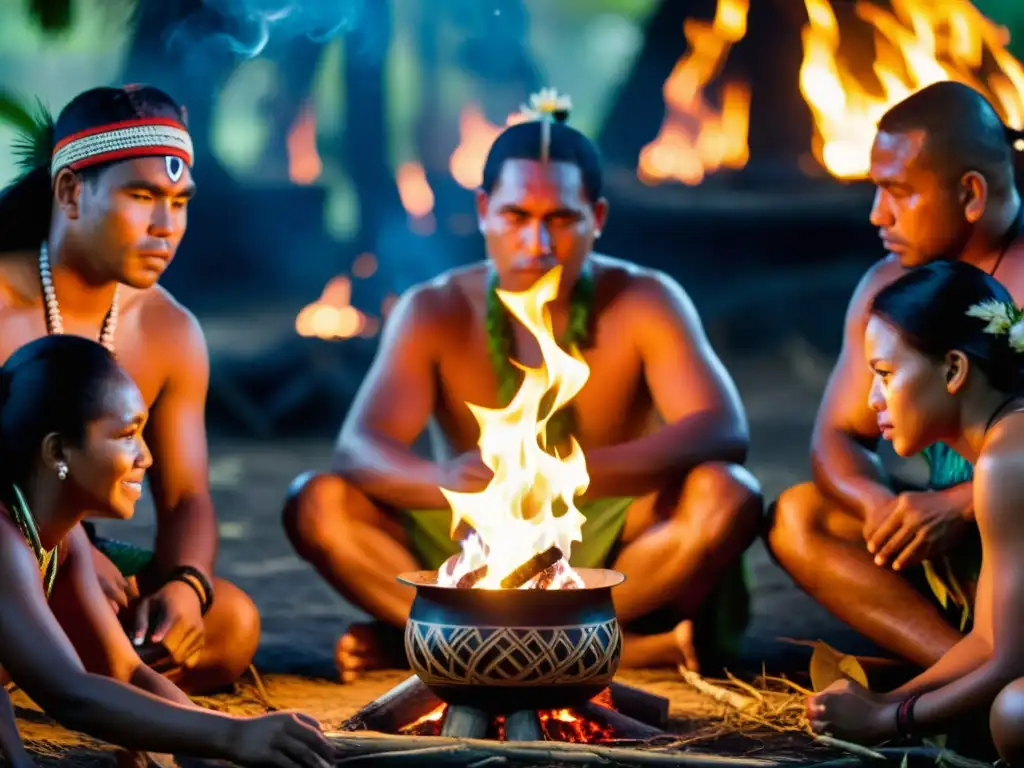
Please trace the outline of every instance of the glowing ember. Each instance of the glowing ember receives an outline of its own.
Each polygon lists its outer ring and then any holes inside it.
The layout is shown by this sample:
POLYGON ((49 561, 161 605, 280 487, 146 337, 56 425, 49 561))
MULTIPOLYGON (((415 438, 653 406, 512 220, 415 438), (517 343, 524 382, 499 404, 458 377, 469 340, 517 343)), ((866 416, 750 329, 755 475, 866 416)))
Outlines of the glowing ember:
POLYGON ((717 110, 705 100, 703 90, 720 71, 732 46, 745 36, 749 0, 719 0, 714 20, 710 23, 688 18, 684 24, 684 34, 688 42, 688 51, 676 64, 663 89, 667 114, 658 136, 641 150, 637 172, 641 182, 652 184, 673 180, 696 186, 709 174, 723 167, 735 169, 744 167, 749 159, 748 135, 750 111, 750 89, 745 83, 727 82, 722 85, 721 110, 717 110))
MULTIPOLYGON (((568 404, 585 385, 590 371, 577 350, 564 351, 557 345, 547 305, 557 296, 562 267, 555 267, 524 293, 498 291, 499 299, 537 340, 543 361, 539 368, 523 368, 524 381, 508 406, 496 410, 468 404, 480 427, 479 445, 484 463, 495 473, 487 488, 477 493, 462 493, 441 489, 452 509, 452 533, 464 521, 474 531, 463 542, 461 554, 438 573, 438 583, 456 587, 463 576, 486 567, 483 577, 467 587, 501 588, 503 580, 528 561, 556 547, 568 558, 572 543, 581 541, 584 518, 573 499, 590 485, 583 450, 572 437, 568 455, 563 458, 546 450, 546 425, 553 413, 568 404)), ((564 558, 519 587, 556 589, 583 585, 579 577, 564 558)))
MULTIPOLYGON (((460 142, 449 159, 449 169, 452 176, 459 185, 467 189, 476 189, 481 185, 486 157, 494 141, 505 127, 491 124, 476 105, 468 105, 460 112, 459 123, 460 142)), ((522 122, 525 118, 517 112, 509 115, 506 121, 506 126, 522 122)))
MULTIPOLYGON (((587 743, 593 744, 611 740, 614 735, 613 729, 594 720, 579 716, 569 709, 539 711, 538 715, 542 731, 546 740, 562 742, 587 743)), ((447 704, 441 704, 432 711, 399 729, 399 734, 410 735, 439 735, 442 731, 444 718, 447 711, 447 704)), ((505 740, 505 718, 498 716, 495 720, 495 739, 505 740)))
POLYGON ((347 276, 339 276, 332 279, 325 287, 320 298, 302 309, 296 319, 296 329, 299 334, 306 337, 318 337, 322 339, 346 339, 359 335, 367 330, 369 319, 350 303, 351 293, 351 282, 347 276))
POLYGON ((418 219, 428 216, 433 210, 435 200, 433 192, 427 180, 423 166, 415 162, 407 162, 400 165, 397 170, 396 181, 401 203, 409 215, 418 219))
POLYGON ((838 178, 863 178, 868 173, 870 149, 880 116, 891 106, 923 87, 938 81, 955 80, 971 86, 987 95, 1005 122, 1015 128, 1024 126, 1024 68, 1005 50, 1009 40, 1008 32, 985 17, 966 0, 892 0, 892 12, 864 0, 858 0, 853 7, 857 16, 873 28, 877 55, 873 64, 874 80, 867 82, 839 59, 840 27, 828 0, 804 0, 810 22, 803 29, 804 58, 800 73, 800 89, 814 116, 815 134, 812 150, 819 163, 838 178))
POLYGON ((312 103, 307 102, 303 106, 290 129, 286 139, 289 179, 297 185, 312 185, 320 176, 323 167, 316 143, 316 126, 315 111, 312 103))

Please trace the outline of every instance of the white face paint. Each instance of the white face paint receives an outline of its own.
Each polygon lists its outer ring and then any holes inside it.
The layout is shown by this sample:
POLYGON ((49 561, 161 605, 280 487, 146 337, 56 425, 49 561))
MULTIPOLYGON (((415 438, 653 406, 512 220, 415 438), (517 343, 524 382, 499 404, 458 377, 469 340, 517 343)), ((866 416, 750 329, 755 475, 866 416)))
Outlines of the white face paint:
POLYGON ((169 177, 172 183, 176 183, 181 177, 183 173, 185 165, 183 160, 181 158, 174 156, 167 156, 165 159, 166 169, 169 177))

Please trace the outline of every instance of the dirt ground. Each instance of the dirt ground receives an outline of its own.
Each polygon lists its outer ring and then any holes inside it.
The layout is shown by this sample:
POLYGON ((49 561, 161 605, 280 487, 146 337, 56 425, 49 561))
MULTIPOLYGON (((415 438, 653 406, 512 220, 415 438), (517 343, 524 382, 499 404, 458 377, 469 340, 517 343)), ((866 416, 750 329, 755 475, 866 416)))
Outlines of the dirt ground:
MULTIPOLYGON (((333 643, 349 622, 359 616, 293 554, 280 526, 279 514, 286 485, 301 471, 327 467, 330 440, 278 443, 213 439, 211 443, 211 480, 220 523, 219 575, 235 582, 254 598, 262 614, 263 635, 256 663, 274 705, 299 708, 319 717, 329 729, 404 677, 402 673, 377 675, 355 687, 334 682, 333 643)), ((761 482, 767 499, 772 500, 783 488, 807 478, 807 443, 813 415, 827 370, 827 363, 796 344, 769 356, 726 360, 740 387, 752 425, 753 445, 749 466, 761 482)), ((754 589, 753 616, 744 654, 750 668, 799 666, 805 663, 808 650, 777 641, 781 637, 822 638, 847 652, 867 652, 866 646, 841 628, 771 563, 762 545, 757 543, 747 554, 754 589)), ((16 696, 24 735, 45 763, 68 765, 68 748, 75 745, 76 764, 110 764, 111 752, 92 752, 100 745, 73 737, 50 724, 22 695, 16 696)), ((100 532, 143 544, 151 542, 153 517, 147 501, 129 523, 100 523, 100 532)), ((204 701, 207 705, 236 711, 260 712, 265 706, 253 685, 246 684, 238 694, 204 701)), ((645 677, 646 683, 671 687, 674 706, 685 708, 693 705, 676 673, 668 669, 645 677)))

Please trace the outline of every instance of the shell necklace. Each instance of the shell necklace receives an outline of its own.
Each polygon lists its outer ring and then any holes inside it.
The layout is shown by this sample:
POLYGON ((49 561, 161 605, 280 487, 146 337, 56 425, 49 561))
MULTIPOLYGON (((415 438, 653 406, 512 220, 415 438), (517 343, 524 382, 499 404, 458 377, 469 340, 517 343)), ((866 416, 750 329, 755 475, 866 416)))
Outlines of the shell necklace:
MULTIPOLYGON (((40 246, 39 259, 39 271, 44 297, 48 330, 49 334, 63 334, 63 324, 58 302, 53 284, 51 268, 48 257, 48 249, 45 242, 40 246)), ((110 308, 103 322, 98 341, 113 354, 114 350, 114 335, 117 325, 119 308, 118 297, 120 285, 118 284, 115 289, 110 308)))

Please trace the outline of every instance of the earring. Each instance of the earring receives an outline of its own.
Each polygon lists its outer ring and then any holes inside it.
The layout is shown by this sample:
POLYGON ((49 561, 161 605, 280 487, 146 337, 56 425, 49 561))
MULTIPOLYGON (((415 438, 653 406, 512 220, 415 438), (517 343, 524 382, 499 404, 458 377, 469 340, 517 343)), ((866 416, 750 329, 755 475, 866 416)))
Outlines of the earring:
POLYGON ((68 472, 68 465, 62 461, 58 462, 57 469, 58 478, 62 481, 66 479, 68 472))

